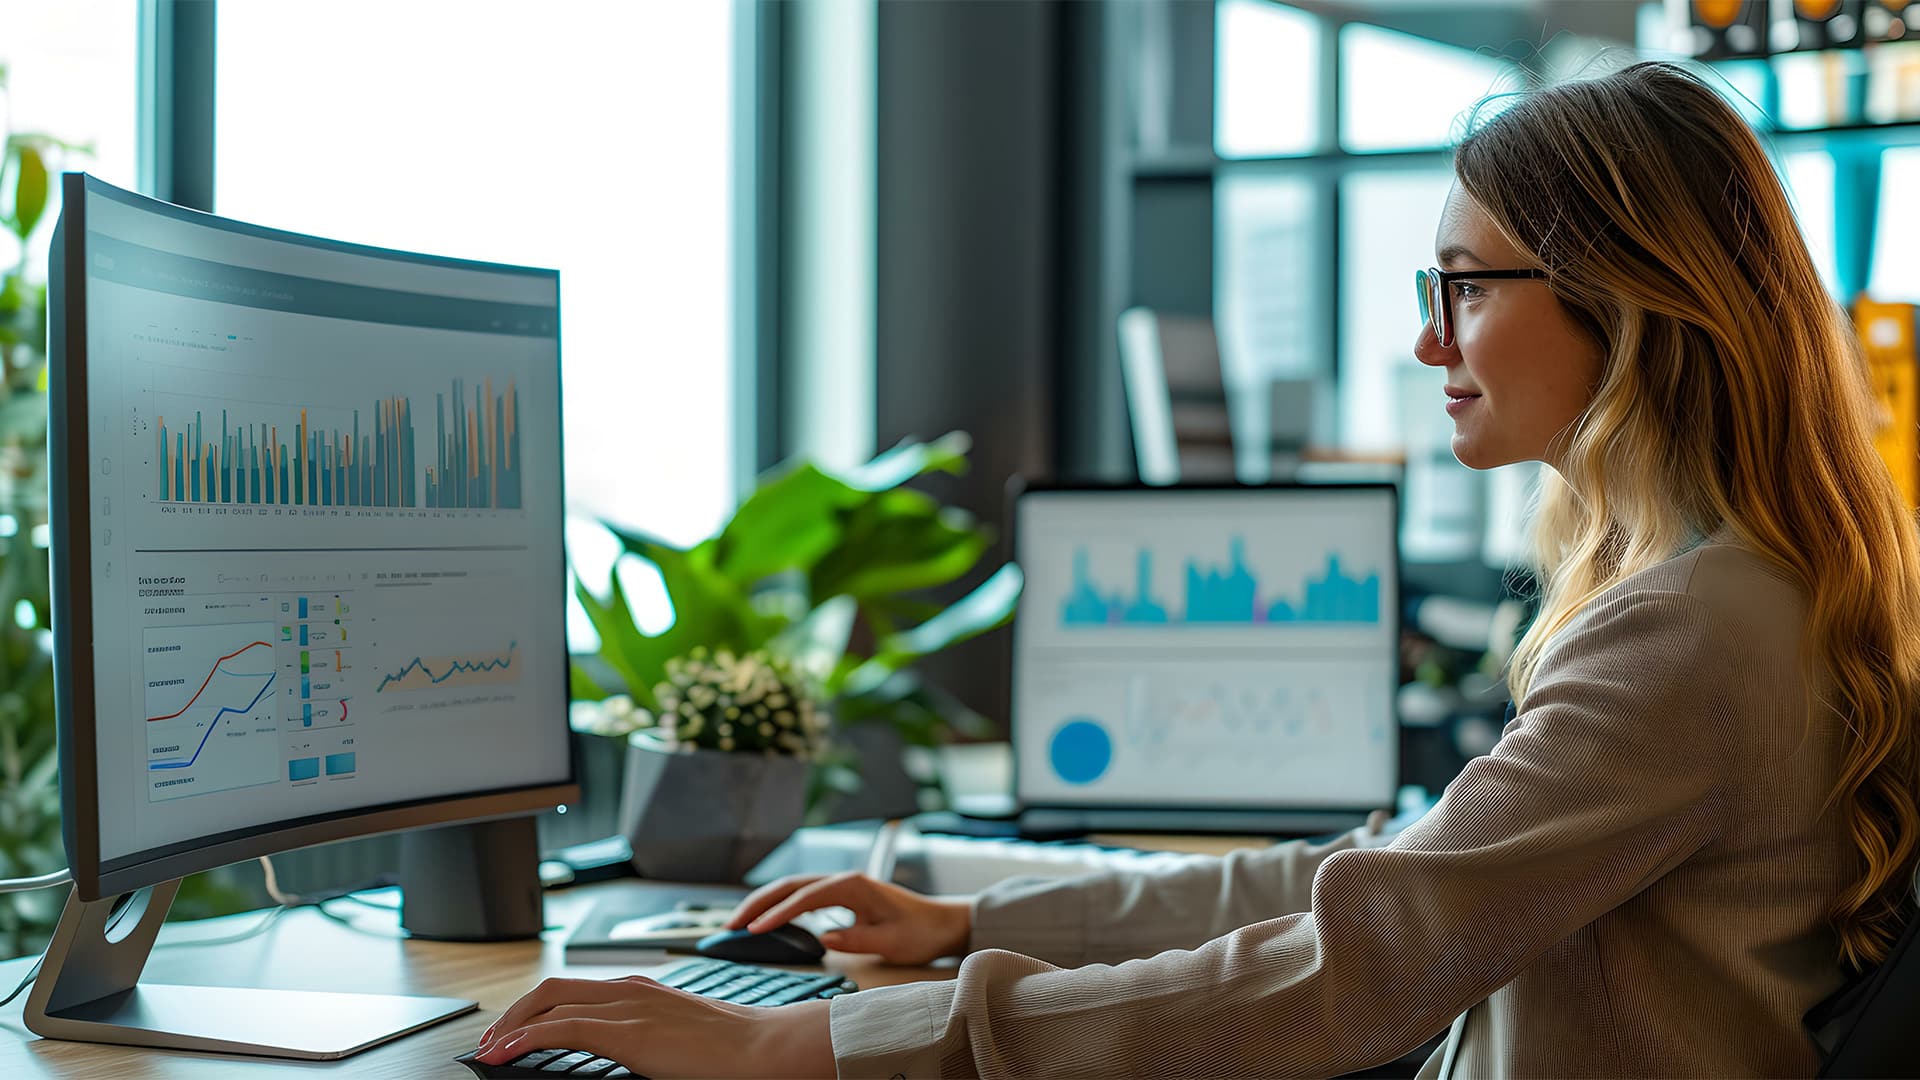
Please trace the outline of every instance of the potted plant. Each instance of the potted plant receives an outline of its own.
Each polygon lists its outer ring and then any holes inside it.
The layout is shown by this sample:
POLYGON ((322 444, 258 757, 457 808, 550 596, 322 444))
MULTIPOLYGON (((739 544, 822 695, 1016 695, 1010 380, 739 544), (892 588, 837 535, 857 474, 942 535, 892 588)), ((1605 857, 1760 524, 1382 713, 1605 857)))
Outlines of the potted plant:
MULTIPOLYGON (((52 665, 47 629, 50 624, 46 454, 46 285, 29 279, 27 239, 46 211, 50 183, 48 161, 67 146, 45 136, 0 131, 0 224, 19 244, 18 259, 0 274, 0 878, 39 875, 65 865, 60 828, 52 665)), ((10 894, 0 899, 0 957, 43 947, 63 898, 55 891, 10 894)), ((5 87, 5 69, 0 67, 0 91, 5 87)))
POLYGON ((852 742, 858 730, 883 731, 906 745, 935 746, 955 733, 977 735, 987 730, 983 719, 913 674, 914 661, 1007 623, 1022 587, 1018 567, 1002 565, 959 599, 947 605, 914 594, 952 584, 973 573, 992 544, 991 534, 966 514, 904 484, 932 472, 961 472, 969 442, 962 432, 927 443, 907 441, 842 476, 803 462, 773 472, 743 501, 717 535, 685 549, 611 525, 625 556, 647 560, 659 571, 674 612, 674 623, 658 635, 640 632, 615 574, 604 597, 578 582, 575 591, 602 640, 597 656, 576 659, 572 674, 575 728, 625 740, 621 825, 635 849, 635 865, 646 876, 734 881, 803 822, 823 820, 834 797, 857 791, 862 783, 852 742), (702 821, 715 822, 708 839, 680 846, 706 850, 705 863, 660 846, 671 829, 692 830, 702 821), (722 835, 746 837, 739 847, 723 850, 722 835))

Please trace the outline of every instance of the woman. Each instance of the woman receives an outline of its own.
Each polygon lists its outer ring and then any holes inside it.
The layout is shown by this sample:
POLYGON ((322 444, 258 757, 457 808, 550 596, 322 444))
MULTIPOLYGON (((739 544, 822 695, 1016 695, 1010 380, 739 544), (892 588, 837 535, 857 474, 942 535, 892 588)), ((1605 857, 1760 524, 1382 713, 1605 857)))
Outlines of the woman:
POLYGON ((640 981, 543 983, 495 1024, 487 1061, 553 1045, 593 1050, 649 1075, 1333 1075, 1391 1060, 1454 1024, 1421 1076, 1811 1074, 1819 1064, 1801 1017, 1854 972, 1879 963, 1904 923, 1916 857, 1916 683, 1920 678, 1920 555, 1913 520, 1871 444, 1871 405, 1848 327, 1824 291, 1773 171, 1754 135, 1713 91, 1680 67, 1652 63, 1531 94, 1463 141, 1436 246, 1441 271, 1418 275, 1427 322, 1414 348, 1421 362, 1445 368, 1456 456, 1474 469, 1536 459, 1549 465, 1535 527, 1544 601, 1509 670, 1517 713, 1492 752, 1470 762, 1430 813, 1388 841, 1372 826, 1320 847, 1298 841, 1152 875, 1102 873, 1068 881, 1008 881, 968 901, 925 898, 857 876, 779 881, 744 901, 733 922, 763 931, 811 908, 844 904, 860 918, 826 943, 907 963, 967 952, 957 977, 771 1010, 718 1004, 640 981))

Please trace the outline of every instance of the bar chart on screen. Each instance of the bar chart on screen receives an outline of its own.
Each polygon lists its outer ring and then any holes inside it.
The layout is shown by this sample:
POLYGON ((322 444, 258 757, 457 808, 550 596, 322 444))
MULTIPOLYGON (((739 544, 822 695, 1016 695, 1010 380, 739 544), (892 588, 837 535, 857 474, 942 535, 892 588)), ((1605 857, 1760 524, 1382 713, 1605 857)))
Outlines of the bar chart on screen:
POLYGON ((1070 590, 1059 602, 1061 629, 1194 626, 1287 627, 1334 624, 1378 624, 1381 619, 1381 585, 1378 570, 1357 571, 1335 551, 1327 553, 1318 568, 1289 583, 1276 574, 1271 586, 1249 565, 1244 538, 1231 538, 1224 562, 1213 554, 1187 554, 1171 588, 1163 564, 1175 562, 1148 546, 1138 546, 1132 556, 1132 581, 1127 585, 1103 584, 1093 569, 1093 552, 1085 544, 1074 550, 1070 590))
POLYGON ((153 502, 173 504, 359 508, 520 509, 523 504, 520 399, 515 380, 487 378, 472 384, 457 379, 431 394, 372 396, 353 404, 227 399, 150 390, 132 418, 135 430, 149 439, 153 502))

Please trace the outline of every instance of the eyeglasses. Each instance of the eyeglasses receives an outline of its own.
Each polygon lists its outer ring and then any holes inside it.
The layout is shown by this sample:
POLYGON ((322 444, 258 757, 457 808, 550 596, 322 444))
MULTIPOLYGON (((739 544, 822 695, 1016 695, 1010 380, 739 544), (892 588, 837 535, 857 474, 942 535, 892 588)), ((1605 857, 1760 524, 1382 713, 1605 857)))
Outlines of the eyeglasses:
POLYGON ((1456 281, 1471 279, 1544 279, 1549 276, 1546 271, 1538 269, 1496 269, 1447 272, 1434 268, 1416 271, 1415 280, 1422 322, 1432 324, 1438 345, 1449 348, 1453 345, 1454 327, 1451 284, 1456 281))

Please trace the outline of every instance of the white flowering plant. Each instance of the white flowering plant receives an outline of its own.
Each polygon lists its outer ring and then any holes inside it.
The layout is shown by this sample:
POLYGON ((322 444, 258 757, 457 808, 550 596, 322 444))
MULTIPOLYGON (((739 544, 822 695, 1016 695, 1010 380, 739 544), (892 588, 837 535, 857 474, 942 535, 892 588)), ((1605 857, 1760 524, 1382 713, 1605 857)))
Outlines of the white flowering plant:
POLYGON ((684 548, 608 523, 625 556, 643 559, 657 568, 674 612, 674 623, 657 635, 640 632, 616 573, 603 596, 578 580, 574 591, 601 639, 598 654, 574 658, 571 693, 576 703, 575 727, 612 735, 648 726, 679 746, 742 750, 801 751, 814 766, 810 811, 830 793, 858 791, 857 757, 831 736, 852 724, 885 723, 908 745, 935 746, 956 734, 979 735, 991 730, 983 718, 915 674, 915 661, 1008 623, 1024 582, 1016 565, 982 566, 993 536, 969 514, 905 485, 926 474, 964 472, 969 438, 959 431, 932 442, 905 441, 858 468, 835 475, 804 461, 775 470, 745 499, 716 536, 684 548), (979 581, 953 601, 927 595, 933 589, 950 595, 969 578, 979 581))
POLYGON ((641 720, 636 727, 651 729, 668 748, 679 750, 707 749, 736 752, 758 752, 812 759, 821 757, 829 748, 829 715, 815 703, 813 691, 791 662, 761 649, 738 657, 729 649, 711 651, 697 645, 687 657, 670 660, 666 666, 668 679, 653 688, 659 711, 635 710, 641 720))

